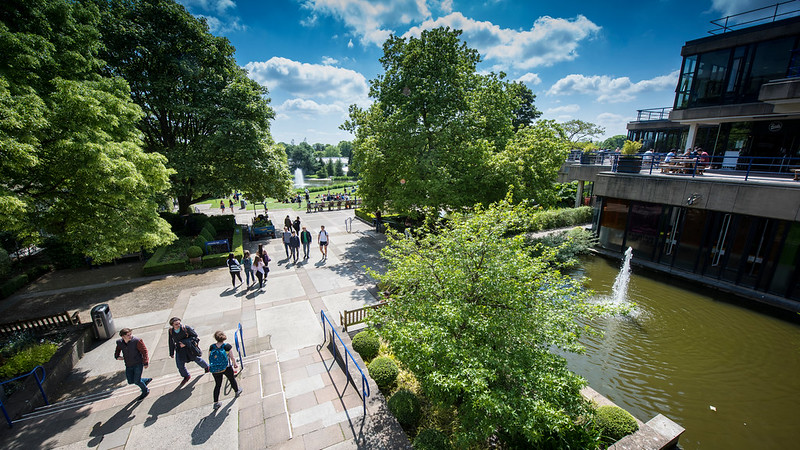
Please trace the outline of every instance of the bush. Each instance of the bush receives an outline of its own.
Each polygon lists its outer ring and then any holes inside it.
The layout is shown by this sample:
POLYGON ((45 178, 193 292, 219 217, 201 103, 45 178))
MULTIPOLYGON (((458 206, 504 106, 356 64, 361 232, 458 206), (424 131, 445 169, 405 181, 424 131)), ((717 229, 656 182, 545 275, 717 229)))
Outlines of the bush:
POLYGON ((209 224, 211 224, 217 232, 226 232, 233 231, 236 227, 235 217, 232 215, 219 215, 209 217, 209 224))
POLYGON ((86 260, 82 253, 78 251, 70 244, 62 241, 56 237, 49 237, 44 240, 42 246, 45 250, 45 254, 57 269, 76 268, 84 267, 86 264, 86 260))
POLYGON ((388 388, 394 383, 399 373, 399 369, 395 363, 391 358, 384 356, 374 359, 368 366, 369 374, 380 388, 388 388))
POLYGON ((412 392, 402 388, 390 397, 387 404, 389 409, 401 425, 408 427, 415 427, 418 423, 421 417, 421 410, 419 401, 416 395, 412 392))
POLYGON ((605 405, 597 408, 595 422, 600 430, 602 437, 602 441, 608 444, 613 444, 625 436, 638 430, 638 425, 634 417, 624 409, 614 406, 605 405))
POLYGON ((421 431, 413 441, 413 448, 417 450, 449 450, 451 447, 447 436, 443 433, 435 429, 428 428, 421 431))
POLYGON ((202 263, 202 267, 206 268, 209 267, 217 267, 226 266, 226 262, 228 257, 228 253, 209 254, 203 257, 202 263))
POLYGON ((204 237, 198 235, 193 241, 192 245, 195 246, 199 247, 204 254, 205 252, 205 245, 206 241, 204 237))
POLYGON ((174 260, 161 262, 162 258, 167 251, 169 247, 160 247, 153 255, 144 266, 142 271, 144 275, 154 275, 178 272, 186 270, 186 260, 174 260))
POLYGON ((244 251, 243 250, 243 234, 241 228, 234 228, 233 235, 231 241, 232 244, 231 249, 237 259, 243 258, 244 251))
POLYGON ((204 253, 202 248, 196 245, 191 245, 186 251, 187 257, 191 258, 195 258, 203 256, 203 252, 204 253))
POLYGON ((28 283, 28 278, 27 274, 22 274, 14 277, 10 279, 1 285, 0 286, 0 298, 5 298, 11 296, 15 292, 24 286, 28 283))
POLYGON ((50 360, 57 350, 57 345, 52 343, 42 343, 26 348, 8 359, 0 368, 0 379, 7 379, 30 371, 37 366, 45 363, 50 360))
POLYGON ((47 265, 37 265, 26 269, 25 273, 28 277, 30 283, 34 281, 51 270, 51 266, 47 265))
POLYGON ((208 229, 204 228, 200 233, 199 236, 203 238, 206 241, 213 241, 215 240, 214 235, 211 234, 208 229))
POLYGON ((358 333, 353 337, 352 342, 353 349, 360 355, 363 360, 367 361, 375 358, 378 354, 380 346, 380 342, 377 334, 370 330, 366 330, 358 333))
POLYGON ((203 230, 208 232, 208 234, 213 237, 212 238, 217 236, 218 233, 216 229, 212 224, 210 219, 209 217, 209 221, 204 225, 203 230))
POLYGON ((171 230, 177 234, 184 234, 184 218, 179 215, 180 214, 169 212, 162 212, 158 215, 170 224, 171 230))
POLYGON ((5 276, 9 274, 11 270, 11 263, 12 263, 7 251, 4 249, 0 248, 0 276, 5 276))
POLYGON ((186 235, 198 235, 203 228, 205 224, 209 219, 205 214, 199 213, 191 213, 186 220, 186 235))

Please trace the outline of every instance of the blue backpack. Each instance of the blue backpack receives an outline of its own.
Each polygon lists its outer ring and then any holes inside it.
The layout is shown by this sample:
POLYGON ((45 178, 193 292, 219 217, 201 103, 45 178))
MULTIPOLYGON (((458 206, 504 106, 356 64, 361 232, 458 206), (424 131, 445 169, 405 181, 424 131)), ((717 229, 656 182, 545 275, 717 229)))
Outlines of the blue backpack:
POLYGON ((228 355, 224 347, 224 345, 219 347, 215 344, 211 344, 209 352, 209 367, 211 372, 216 373, 223 372, 227 369, 228 365, 228 355))

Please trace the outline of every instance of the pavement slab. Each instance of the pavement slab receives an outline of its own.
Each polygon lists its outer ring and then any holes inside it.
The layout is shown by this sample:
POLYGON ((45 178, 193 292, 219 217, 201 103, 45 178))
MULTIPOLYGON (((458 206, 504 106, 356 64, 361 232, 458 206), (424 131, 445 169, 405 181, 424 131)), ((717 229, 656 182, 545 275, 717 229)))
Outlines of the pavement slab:
POLYGON ((271 335, 271 346, 277 350, 279 356, 285 352, 297 351, 301 348, 316 344, 321 340, 322 332, 318 316, 307 300, 260 310, 256 312, 258 323, 258 332, 259 336, 271 335))

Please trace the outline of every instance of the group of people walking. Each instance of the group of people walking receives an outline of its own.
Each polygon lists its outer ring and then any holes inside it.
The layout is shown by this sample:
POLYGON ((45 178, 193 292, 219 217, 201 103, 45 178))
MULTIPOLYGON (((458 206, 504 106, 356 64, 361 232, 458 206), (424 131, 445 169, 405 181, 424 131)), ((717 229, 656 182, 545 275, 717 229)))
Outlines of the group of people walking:
MULTIPOLYGON (((172 317, 169 322, 171 327, 169 331, 169 356, 174 359, 179 373, 183 378, 181 385, 185 384, 192 378, 186 367, 186 363, 194 362, 204 369, 205 373, 211 372, 215 382, 213 394, 214 408, 220 407, 219 397, 223 376, 227 378, 237 398, 243 391, 238 386, 235 376, 235 370, 238 366, 232 352, 232 346, 224 341, 228 338, 223 331, 219 330, 214 333, 214 338, 216 342, 209 347, 209 363, 202 358, 202 352, 199 347, 199 337, 193 328, 182 323, 180 317, 172 317)), ((126 377, 128 384, 136 384, 141 390, 140 399, 144 399, 150 392, 148 385, 153 378, 142 378, 143 370, 149 367, 149 353, 143 341, 133 335, 131 328, 124 328, 119 331, 120 339, 116 340, 115 359, 124 361, 126 368, 126 377)))
MULTIPOLYGON (((295 264, 299 257, 299 250, 302 244, 303 252, 303 259, 309 259, 310 246, 313 239, 312 235, 305 226, 301 226, 300 218, 298 216, 293 222, 288 214, 284 221, 285 225, 282 238, 287 259, 291 258, 295 264)), ((324 260, 327 256, 327 247, 329 240, 329 234, 322 225, 318 234, 317 239, 324 260)))

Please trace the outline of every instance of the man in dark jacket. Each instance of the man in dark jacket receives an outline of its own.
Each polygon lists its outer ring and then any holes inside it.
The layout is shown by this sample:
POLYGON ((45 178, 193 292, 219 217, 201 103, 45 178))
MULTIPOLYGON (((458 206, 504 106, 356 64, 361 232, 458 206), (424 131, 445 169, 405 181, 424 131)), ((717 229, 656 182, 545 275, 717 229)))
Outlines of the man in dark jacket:
POLYGON ((181 319, 177 317, 172 317, 169 322, 172 327, 169 332, 169 353, 171 358, 174 356, 179 373, 184 378, 182 383, 186 383, 191 377, 185 366, 187 362, 194 361, 208 373, 210 368, 207 363, 202 359, 198 345, 199 339, 196 333, 191 327, 182 325, 181 319))
POLYGON ((310 232, 305 227, 301 227, 303 231, 300 234, 300 240, 303 247, 304 259, 309 259, 310 244, 313 238, 310 232))
POLYGON ((291 252, 291 257, 293 258, 293 262, 297 264, 298 256, 299 252, 300 242, 299 238, 296 233, 292 230, 290 240, 290 244, 289 244, 291 252))
POLYGON ((140 399, 144 399, 149 393, 147 386, 152 380, 151 378, 142 378, 141 376, 144 368, 148 368, 149 362, 149 357, 147 348, 142 340, 132 335, 132 330, 129 328, 123 328, 119 334, 121 339, 116 340, 115 359, 124 361, 126 368, 126 376, 128 384, 135 384, 139 386, 142 392, 140 399))

